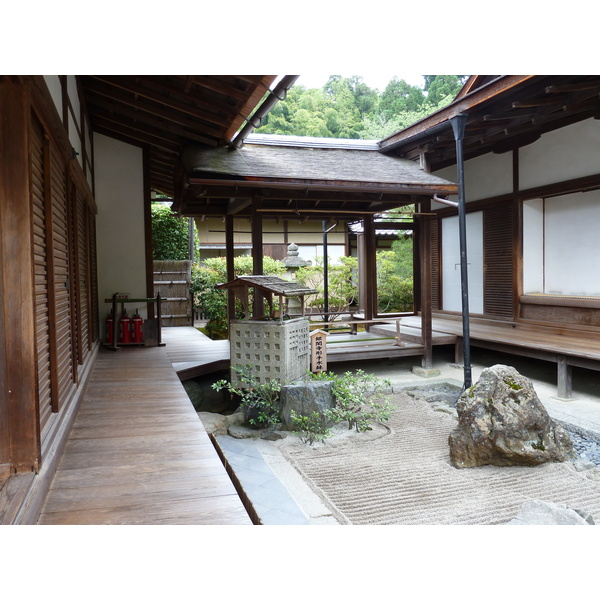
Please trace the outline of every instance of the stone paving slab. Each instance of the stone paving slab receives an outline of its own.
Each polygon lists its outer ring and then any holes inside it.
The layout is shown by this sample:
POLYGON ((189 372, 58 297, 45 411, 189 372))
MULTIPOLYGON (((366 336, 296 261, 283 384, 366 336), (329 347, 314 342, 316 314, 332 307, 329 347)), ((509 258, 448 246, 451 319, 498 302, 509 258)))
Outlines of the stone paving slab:
POLYGON ((268 464, 253 440, 236 439, 226 435, 215 437, 216 441, 230 465, 263 525, 309 525, 310 521, 268 464))

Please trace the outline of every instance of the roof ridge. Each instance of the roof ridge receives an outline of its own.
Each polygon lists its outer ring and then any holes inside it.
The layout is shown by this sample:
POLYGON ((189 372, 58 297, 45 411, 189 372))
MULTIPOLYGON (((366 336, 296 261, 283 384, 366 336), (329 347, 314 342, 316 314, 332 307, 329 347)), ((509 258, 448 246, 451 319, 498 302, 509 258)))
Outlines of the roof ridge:
POLYGON ((339 138, 335 138, 273 134, 252 133, 245 139, 245 144, 254 145, 267 145, 297 147, 312 148, 346 149, 376 151, 380 151, 379 140, 370 140, 339 138))

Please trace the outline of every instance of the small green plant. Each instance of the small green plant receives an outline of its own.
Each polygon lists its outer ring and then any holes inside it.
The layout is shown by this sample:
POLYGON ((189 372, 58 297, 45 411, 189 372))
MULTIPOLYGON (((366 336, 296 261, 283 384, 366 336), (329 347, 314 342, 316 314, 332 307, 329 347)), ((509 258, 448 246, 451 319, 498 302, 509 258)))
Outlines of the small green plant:
POLYGON ((355 428, 357 432, 363 432, 372 429, 371 425, 375 422, 383 422, 389 420, 393 407, 387 397, 391 390, 391 382, 387 379, 382 380, 371 374, 368 374, 358 368, 355 373, 347 372, 340 376, 330 373, 320 373, 314 379, 333 380, 333 393, 336 400, 336 406, 328 412, 331 419, 334 423, 346 421, 349 429, 355 428))
POLYGON ((213 384, 212 388, 217 391, 226 389, 240 398, 240 405, 244 410, 247 423, 256 428, 271 428, 280 422, 280 408, 279 404, 281 385, 277 380, 271 379, 264 383, 259 383, 255 378, 253 365, 241 367, 236 367, 235 370, 239 383, 233 383, 226 380, 220 380, 213 384))
POLYGON ((322 414, 316 411, 309 416, 299 414, 292 410, 291 413, 291 419, 294 429, 293 433, 299 436, 300 440, 304 443, 311 445, 316 441, 323 441, 331 435, 331 429, 327 422, 327 414, 322 414))

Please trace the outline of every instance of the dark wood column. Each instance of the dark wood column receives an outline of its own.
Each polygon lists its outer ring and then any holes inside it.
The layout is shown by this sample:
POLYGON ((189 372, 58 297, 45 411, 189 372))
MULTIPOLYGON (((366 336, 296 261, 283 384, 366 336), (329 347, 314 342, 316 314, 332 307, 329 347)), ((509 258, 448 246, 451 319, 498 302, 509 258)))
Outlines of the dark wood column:
POLYGON ((377 297, 376 250, 375 229, 372 215, 367 215, 363 221, 364 235, 364 265, 363 272, 365 276, 364 298, 365 302, 364 308, 365 320, 370 320, 374 318, 377 312, 377 297))
MULTIPOLYGON (((143 148, 143 197, 145 250, 146 276, 146 297, 151 298, 155 296, 154 289, 153 243, 152 240, 152 215, 151 210, 152 202, 150 180, 149 153, 148 148, 143 148)), ((148 318, 155 318, 155 306, 153 302, 146 303, 148 318)), ((102 312, 105 312, 104 298, 99 299, 102 312)))
POLYGON ((3 435, 0 444, 0 465, 8 465, 11 473, 37 471, 40 463, 40 449, 36 373, 34 289, 33 275, 32 216, 29 182, 29 148, 30 90, 15 78, 5 77, 0 80, 0 260, 2 264, 0 290, 0 310, 3 314, 0 357, 4 364, 0 371, 3 376, 0 386, 0 421, 6 423, 0 430, 3 435))
MULTIPOLYGON (((261 199, 254 199, 252 203, 252 234, 251 238, 252 242, 253 272, 254 275, 263 275, 263 219, 261 213, 257 211, 261 204, 261 199)), ((262 316, 264 312, 264 303, 263 296, 259 290, 255 289, 254 295, 253 316, 262 316)))
MULTIPOLYGON (((233 280, 235 276, 234 271, 234 217, 232 214, 228 214, 225 219, 225 231, 226 253, 226 259, 227 281, 233 280)), ((235 294, 233 290, 227 290, 228 298, 227 308, 228 312, 228 321, 235 320, 235 294)))
MULTIPOLYGON (((420 298, 422 341, 424 347, 424 352, 422 362, 422 367, 430 370, 433 366, 432 337, 432 293, 431 246, 431 234, 430 217, 424 215, 419 217, 419 229, 420 239, 418 245, 420 249, 420 269, 421 273, 420 282, 420 298)), ((431 213, 431 201, 429 198, 421 201, 420 206, 420 213, 431 213)))

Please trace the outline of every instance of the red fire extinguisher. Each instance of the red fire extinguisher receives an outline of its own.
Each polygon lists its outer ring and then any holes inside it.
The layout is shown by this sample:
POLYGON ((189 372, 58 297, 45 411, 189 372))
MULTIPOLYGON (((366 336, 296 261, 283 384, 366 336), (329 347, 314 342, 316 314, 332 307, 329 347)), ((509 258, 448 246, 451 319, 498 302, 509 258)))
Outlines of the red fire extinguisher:
POLYGON ((130 319, 127 315, 125 309, 123 309, 123 313, 120 319, 120 331, 121 343, 130 343, 131 339, 130 323, 130 319))
POLYGON ((107 344, 112 344, 113 342, 113 319, 112 308, 111 311, 109 315, 106 320, 106 340, 107 344))
POLYGON ((142 333, 143 320, 139 313, 137 308, 136 313, 132 319, 132 323, 133 343, 142 343, 143 339, 143 331, 142 333))

